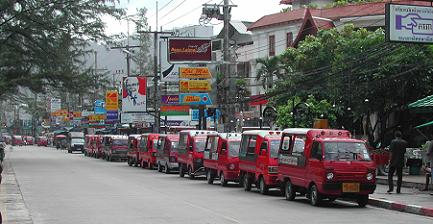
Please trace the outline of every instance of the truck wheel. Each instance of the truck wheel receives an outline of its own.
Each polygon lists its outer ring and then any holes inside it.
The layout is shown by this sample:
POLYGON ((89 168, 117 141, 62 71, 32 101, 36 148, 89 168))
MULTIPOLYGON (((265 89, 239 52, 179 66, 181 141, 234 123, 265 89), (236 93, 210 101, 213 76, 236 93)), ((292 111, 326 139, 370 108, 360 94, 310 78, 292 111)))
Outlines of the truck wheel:
POLYGON ((221 172, 220 177, 220 182, 222 187, 227 186, 228 181, 226 180, 223 172, 221 172))
POLYGON ((160 163, 158 162, 157 168, 158 172, 162 172, 163 170, 163 169, 160 163))
POLYGON ((130 157, 128 157, 127 160, 128 165, 131 166, 132 166, 132 161, 130 157))
POLYGON ((322 200, 322 197, 319 191, 318 190, 316 185, 312 185, 310 189, 310 201, 311 205, 315 206, 319 206, 322 200))
POLYGON ((206 173, 206 177, 208 185, 209 184, 213 184, 214 178, 213 171, 210 169, 208 169, 206 173))
POLYGON ((246 173, 243 178, 244 182, 243 180, 243 186, 245 191, 251 191, 251 186, 252 184, 250 179, 246 173))
POLYGON ((259 180, 259 187, 260 193, 264 195, 268 194, 269 188, 266 184, 263 177, 260 177, 259 180))
POLYGON ((153 162, 152 164, 149 160, 148 164, 148 168, 151 170, 155 168, 154 167, 153 162))
POLYGON ((369 199, 369 195, 362 195, 360 196, 359 196, 357 200, 358 206, 363 208, 364 206, 365 208, 368 203, 369 199))
POLYGON ((143 160, 141 164, 142 169, 145 169, 147 165, 143 160))
POLYGON ((185 174, 185 169, 183 164, 179 164, 179 177, 182 177, 183 178, 185 174))
POLYGON ((188 172, 189 179, 194 179, 195 177, 194 173, 193 175, 192 167, 190 166, 189 165, 188 172))
POLYGON ((170 169, 167 163, 165 165, 165 172, 166 174, 170 174, 170 169))
POLYGON ((134 159, 134 166, 137 167, 139 166, 139 164, 138 160, 134 159))
POLYGON ((284 193, 285 191, 285 196, 286 200, 291 201, 293 201, 294 200, 296 196, 296 192, 290 180, 287 180, 285 184, 285 188, 283 189, 285 189, 284 193))

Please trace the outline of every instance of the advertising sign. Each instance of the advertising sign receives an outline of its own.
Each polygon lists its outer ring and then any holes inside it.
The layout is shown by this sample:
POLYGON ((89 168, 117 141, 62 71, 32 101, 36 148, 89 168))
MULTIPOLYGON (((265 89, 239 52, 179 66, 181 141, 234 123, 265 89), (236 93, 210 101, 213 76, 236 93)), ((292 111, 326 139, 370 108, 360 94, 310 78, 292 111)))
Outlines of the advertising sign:
POLYGON ((180 68, 179 69, 179 77, 182 78, 204 79, 208 79, 212 78, 212 76, 209 70, 209 68, 205 67, 198 67, 190 68, 182 67, 180 68))
POLYGON ((161 123, 162 121, 162 125, 167 126, 188 126, 189 121, 188 123, 188 121, 178 120, 166 120, 168 121, 162 120, 161 123))
POLYGON ((420 43, 433 43, 433 8, 423 6, 407 5, 393 4, 391 3, 386 5, 386 11, 385 9, 386 18, 386 39, 389 41, 401 42, 420 43))
POLYGON ((168 49, 168 61, 171 63, 199 62, 212 62, 212 46, 211 39, 186 38, 169 38, 168 49))
POLYGON ((105 120, 106 119, 106 115, 104 114, 92 114, 94 115, 89 115, 88 118, 89 122, 100 122, 105 120))
MULTIPOLYGON (((194 109, 192 110, 191 111, 191 120, 194 121, 199 121, 199 111, 198 109, 194 109)), ((205 116, 207 119, 208 120, 212 121, 213 120, 213 116, 208 116, 207 111, 208 110, 204 110, 205 116)), ((217 109, 216 112, 216 118, 214 119, 219 120, 219 118, 221 114, 220 110, 217 109)))
POLYGON ((118 92, 115 90, 111 90, 113 91, 107 91, 105 97, 105 109, 108 111, 117 111, 118 109, 118 92))
POLYGON ((183 93, 179 95, 179 100, 180 104, 187 105, 212 105, 212 101, 208 93, 183 93))
POLYGON ((189 114, 190 107, 188 106, 181 106, 175 105, 177 106, 170 106, 164 105, 160 107, 161 116, 188 116, 189 114))
POLYGON ((107 111, 106 116, 106 122, 108 123, 112 123, 117 122, 118 118, 118 111, 107 111))
POLYGON ((154 117, 148 114, 144 113, 121 113, 121 123, 125 124, 132 123, 141 123, 145 122, 150 123, 154 123, 154 117))
POLYGON ((95 114, 104 114, 106 113, 105 106, 105 102, 102 100, 96 100, 94 104, 94 110, 95 114))
POLYGON ((167 105, 175 105, 179 104, 179 95, 162 95, 161 98, 161 103, 167 105))
POLYGON ((208 80, 181 80, 179 83, 179 88, 180 92, 209 92, 212 90, 210 81, 208 80))
POLYGON ((146 111, 146 77, 126 77, 123 79, 122 92, 122 112, 142 112, 146 111))
POLYGON ((60 110, 61 108, 61 99, 55 98, 51 98, 50 101, 50 112, 54 112, 60 110))

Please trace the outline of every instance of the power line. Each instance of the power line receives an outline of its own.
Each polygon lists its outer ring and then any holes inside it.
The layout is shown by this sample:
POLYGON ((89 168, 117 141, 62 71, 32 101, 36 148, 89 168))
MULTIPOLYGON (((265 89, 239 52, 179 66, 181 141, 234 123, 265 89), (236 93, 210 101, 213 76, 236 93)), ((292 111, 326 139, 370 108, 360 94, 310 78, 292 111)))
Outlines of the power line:
MULTIPOLYGON (((202 5, 201 5, 197 7, 181 15, 182 16, 177 17, 174 19, 164 24, 163 26, 165 26, 173 22, 174 22, 183 17, 190 14, 191 13, 202 7, 202 5)), ((210 0, 205 3, 203 4, 207 4, 213 1, 214 0, 210 0)))
POLYGON ((158 19, 163 19, 164 18, 175 10, 179 8, 182 4, 186 2, 188 0, 184 0, 177 5, 171 9, 171 10, 161 17, 158 19))

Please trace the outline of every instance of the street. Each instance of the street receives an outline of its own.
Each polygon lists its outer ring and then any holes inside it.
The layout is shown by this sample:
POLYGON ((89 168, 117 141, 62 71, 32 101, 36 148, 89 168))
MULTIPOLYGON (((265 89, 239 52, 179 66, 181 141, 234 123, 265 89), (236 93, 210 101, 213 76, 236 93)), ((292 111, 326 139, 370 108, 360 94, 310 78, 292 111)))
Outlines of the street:
POLYGON ((426 217, 371 207, 359 208, 354 204, 339 201, 319 208, 311 206, 307 200, 301 198, 294 202, 289 202, 276 194, 264 196, 256 192, 246 192, 241 188, 233 186, 224 188, 218 185, 209 186, 204 179, 190 180, 186 178, 179 178, 177 174, 168 175, 159 173, 155 170, 145 170, 135 167, 130 167, 125 163, 105 161, 86 157, 82 154, 68 154, 64 151, 56 150, 51 148, 27 146, 25 147, 15 147, 7 156, 13 167, 25 201, 35 224, 100 223, 282 223, 300 223, 308 221, 310 223, 357 223, 361 222, 368 223, 431 223, 433 219, 426 217))

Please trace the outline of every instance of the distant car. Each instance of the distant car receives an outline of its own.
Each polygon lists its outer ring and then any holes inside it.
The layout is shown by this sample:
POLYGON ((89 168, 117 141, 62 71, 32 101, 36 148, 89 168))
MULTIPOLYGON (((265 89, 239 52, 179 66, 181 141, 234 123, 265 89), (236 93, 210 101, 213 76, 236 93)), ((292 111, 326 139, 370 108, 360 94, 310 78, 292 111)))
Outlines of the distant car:
POLYGON ((38 137, 37 141, 36 142, 37 146, 43 146, 47 147, 48 145, 48 139, 45 137, 38 137))

